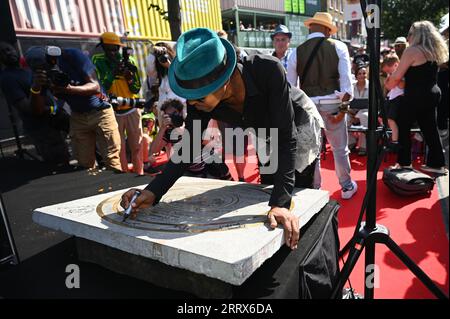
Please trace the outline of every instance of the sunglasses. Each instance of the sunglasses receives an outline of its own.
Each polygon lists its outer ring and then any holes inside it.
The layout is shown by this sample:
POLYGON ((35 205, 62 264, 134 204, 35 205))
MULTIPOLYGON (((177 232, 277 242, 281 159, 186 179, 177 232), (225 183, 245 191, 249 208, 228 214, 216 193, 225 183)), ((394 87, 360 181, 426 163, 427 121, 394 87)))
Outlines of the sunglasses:
POLYGON ((206 98, 207 97, 204 97, 200 98, 192 100, 188 100, 189 103, 192 104, 192 102, 197 102, 201 103, 205 102, 206 98))

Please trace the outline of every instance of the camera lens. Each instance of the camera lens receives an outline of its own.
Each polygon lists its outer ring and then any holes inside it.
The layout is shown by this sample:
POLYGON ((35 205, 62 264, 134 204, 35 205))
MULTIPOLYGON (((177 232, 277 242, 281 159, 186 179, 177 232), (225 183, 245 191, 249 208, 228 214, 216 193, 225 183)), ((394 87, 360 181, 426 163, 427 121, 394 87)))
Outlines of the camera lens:
POLYGON ((164 55, 162 55, 158 57, 158 61, 161 63, 167 63, 168 61, 168 57, 165 53, 164 55))
POLYGON ((184 120, 183 116, 177 113, 172 113, 171 115, 170 113, 171 122, 172 120, 172 125, 175 127, 180 127, 184 124, 184 120))

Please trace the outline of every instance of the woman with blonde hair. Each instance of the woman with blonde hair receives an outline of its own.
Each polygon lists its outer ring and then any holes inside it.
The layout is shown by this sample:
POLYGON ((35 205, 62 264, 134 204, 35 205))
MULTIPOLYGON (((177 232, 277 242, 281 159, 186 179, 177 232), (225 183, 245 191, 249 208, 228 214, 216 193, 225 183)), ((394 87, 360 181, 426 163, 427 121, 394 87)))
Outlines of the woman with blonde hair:
POLYGON ((428 21, 420 21, 412 24, 408 36, 409 47, 404 51, 397 70, 387 79, 385 86, 388 90, 393 89, 404 77, 405 83, 404 100, 400 108, 398 117, 399 135, 399 143, 398 162, 395 167, 411 167, 411 147, 410 130, 412 125, 417 121, 429 149, 425 165, 422 165, 421 169, 428 172, 446 174, 444 153, 437 129, 436 118, 436 109, 441 97, 441 92, 437 84, 437 78, 438 66, 448 60, 448 50, 443 38, 432 23, 428 21))

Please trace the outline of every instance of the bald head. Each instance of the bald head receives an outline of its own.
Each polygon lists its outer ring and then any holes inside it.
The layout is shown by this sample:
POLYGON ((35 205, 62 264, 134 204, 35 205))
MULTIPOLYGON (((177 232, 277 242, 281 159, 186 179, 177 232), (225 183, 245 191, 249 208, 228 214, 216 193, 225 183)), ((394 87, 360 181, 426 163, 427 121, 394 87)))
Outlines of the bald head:
POLYGON ((331 29, 329 29, 329 28, 319 24, 317 24, 312 23, 309 27, 310 33, 313 33, 318 32, 323 34, 327 37, 330 37, 331 29))
POLYGON ((0 63, 5 65, 8 66, 17 66, 19 62, 19 55, 17 51, 14 46, 7 42, 0 42, 0 63))

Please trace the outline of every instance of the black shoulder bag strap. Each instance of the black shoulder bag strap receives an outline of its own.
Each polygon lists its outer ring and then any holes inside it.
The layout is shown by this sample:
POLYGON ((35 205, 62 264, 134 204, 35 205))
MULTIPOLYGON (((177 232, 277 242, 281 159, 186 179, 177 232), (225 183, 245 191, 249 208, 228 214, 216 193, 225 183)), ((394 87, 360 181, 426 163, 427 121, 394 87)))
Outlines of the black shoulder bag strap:
POLYGON ((304 71, 300 78, 300 87, 302 87, 307 74, 310 68, 314 58, 316 56, 321 45, 324 41, 326 38, 324 37, 320 39, 314 48, 310 56, 309 57, 304 69, 304 71))

